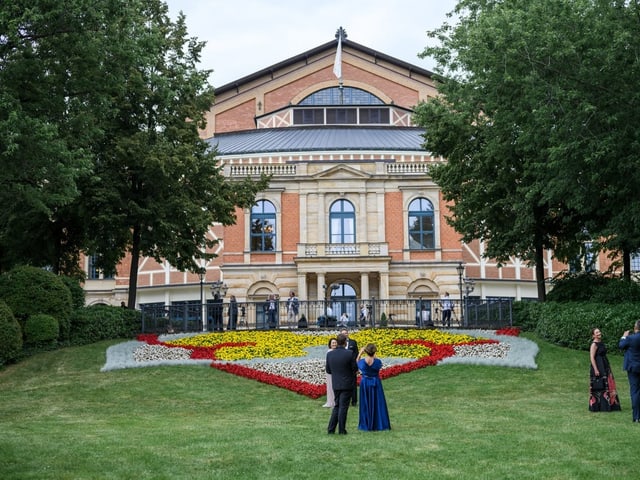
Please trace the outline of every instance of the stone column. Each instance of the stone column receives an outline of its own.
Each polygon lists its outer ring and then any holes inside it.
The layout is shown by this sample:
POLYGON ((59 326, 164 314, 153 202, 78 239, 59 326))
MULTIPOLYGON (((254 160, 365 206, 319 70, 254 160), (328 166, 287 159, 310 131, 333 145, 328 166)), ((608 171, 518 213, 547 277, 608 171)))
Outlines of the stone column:
POLYGON ((325 284, 325 274, 321 272, 317 273, 317 300, 325 300, 324 296, 325 294, 325 288, 323 288, 325 284))
POLYGON ((361 299, 366 300, 370 299, 369 286, 369 276, 368 272, 362 272, 360 277, 361 279, 361 299))
POLYGON ((379 295, 381 300, 389 300, 389 276, 388 272, 380 272, 379 289, 379 295))

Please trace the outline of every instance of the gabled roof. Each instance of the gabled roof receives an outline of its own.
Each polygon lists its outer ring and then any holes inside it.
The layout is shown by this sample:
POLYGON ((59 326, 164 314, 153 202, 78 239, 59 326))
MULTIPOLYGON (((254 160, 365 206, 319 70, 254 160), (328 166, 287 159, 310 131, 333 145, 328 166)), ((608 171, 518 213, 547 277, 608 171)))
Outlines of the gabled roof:
MULTIPOLYGON (((238 90, 241 85, 254 81, 267 75, 271 75, 275 72, 301 62, 305 62, 310 58, 326 51, 336 52, 338 41, 336 39, 283 61, 270 66, 222 86, 214 89, 214 93, 218 95, 231 90, 238 90)), ((434 73, 378 51, 351 41, 347 39, 343 39, 342 44, 343 49, 347 47, 373 57, 375 63, 379 60, 383 61, 407 70, 409 77, 414 72, 422 76, 433 77, 434 73)))
POLYGON ((278 152, 366 150, 405 151, 415 152, 425 150, 422 146, 424 129, 411 127, 374 127, 333 126, 329 127, 293 127, 273 129, 261 129, 220 134, 206 140, 211 146, 217 148, 218 155, 235 155, 278 152))

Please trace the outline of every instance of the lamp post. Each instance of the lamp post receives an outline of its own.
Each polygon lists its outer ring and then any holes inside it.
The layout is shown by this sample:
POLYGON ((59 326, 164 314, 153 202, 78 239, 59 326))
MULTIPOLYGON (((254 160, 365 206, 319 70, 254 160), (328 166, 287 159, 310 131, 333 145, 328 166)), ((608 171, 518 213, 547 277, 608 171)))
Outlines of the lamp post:
POLYGON ((469 296, 474 290, 475 281, 471 279, 467 278, 464 279, 465 291, 465 308, 467 315, 467 323, 469 319, 469 313, 468 302, 469 296))
POLYGON ((213 294, 218 294, 219 297, 222 298, 226 295, 227 292, 229 287, 223 281, 219 280, 214 282, 211 285, 211 290, 213 294))
POLYGON ((324 284, 322 285, 323 291, 323 309, 325 320, 326 323, 328 314, 327 309, 328 302, 327 301, 327 286, 328 285, 324 284))
POLYGON ((203 331, 206 331, 205 315, 204 310, 205 310, 204 299, 204 279, 206 274, 206 270, 202 267, 198 272, 200 280, 200 319, 202 326, 203 331))
POLYGON ((460 306, 460 324, 464 326, 464 318, 463 295, 463 277, 465 268, 462 262, 459 262, 456 268, 458 275, 459 284, 460 306))

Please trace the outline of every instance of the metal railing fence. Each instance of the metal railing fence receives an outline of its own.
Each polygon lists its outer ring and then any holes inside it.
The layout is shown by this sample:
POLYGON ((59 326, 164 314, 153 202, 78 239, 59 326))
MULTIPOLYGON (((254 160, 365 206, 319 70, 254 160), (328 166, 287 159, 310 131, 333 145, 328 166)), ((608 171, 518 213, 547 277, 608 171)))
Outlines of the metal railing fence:
POLYGON ((238 302, 235 328, 228 301, 218 304, 208 303, 204 304, 194 303, 174 305, 142 305, 142 333, 151 333, 217 331, 230 329, 251 330, 314 328, 319 329, 344 327, 351 328, 428 328, 436 327, 494 329, 513 326, 512 298, 484 300, 478 299, 450 300, 452 306, 450 320, 446 323, 441 300, 420 298, 384 300, 378 299, 346 299, 342 298, 325 301, 300 301, 297 314, 288 311, 286 299, 276 302, 275 309, 270 310, 267 302, 238 302))

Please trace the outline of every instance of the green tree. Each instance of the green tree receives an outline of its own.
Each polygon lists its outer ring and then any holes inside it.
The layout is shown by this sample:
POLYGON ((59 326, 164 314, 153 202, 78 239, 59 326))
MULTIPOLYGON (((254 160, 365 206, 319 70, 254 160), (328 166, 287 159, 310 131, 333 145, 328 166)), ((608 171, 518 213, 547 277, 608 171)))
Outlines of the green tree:
POLYGON ((79 0, 60 2, 15 0, 0 4, 0 127, 0 155, 2 162, 0 178, 0 269, 6 270, 17 264, 29 263, 58 269, 58 253, 65 238, 54 239, 55 222, 59 220, 59 211, 79 196, 76 181, 91 168, 90 142, 99 133, 93 107, 102 101, 94 90, 100 79, 96 49, 105 38, 98 34, 107 14, 101 6, 87 0, 79 0))
POLYGON ((198 258, 212 258, 211 248, 218 242, 208 235, 210 226, 216 222, 225 225, 234 224, 236 207, 250 207, 254 202, 256 193, 267 186, 267 178, 255 182, 248 178, 241 181, 226 181, 213 150, 199 136, 198 128, 204 126, 204 114, 213 102, 213 89, 207 83, 208 71, 198 71, 197 64, 204 44, 188 37, 183 14, 174 23, 168 17, 166 5, 159 0, 136 2, 138 8, 127 20, 126 50, 121 59, 119 69, 125 75, 120 91, 114 99, 118 113, 106 130, 105 141, 98 153, 94 173, 83 186, 84 195, 77 205, 79 211, 84 211, 91 236, 89 251, 97 255, 99 267, 110 273, 127 253, 131 255, 128 306, 135 306, 138 266, 141 255, 151 257, 159 261, 165 259, 180 270, 199 271, 198 258))
MULTIPOLYGON (((453 202, 450 222, 466 241, 480 239, 487 243, 486 255, 502 261, 516 255, 535 265, 539 299, 545 299, 544 252, 550 248, 560 260, 572 259, 578 254, 584 241, 603 232, 602 199, 600 181, 609 175, 610 168, 595 163, 596 157, 590 154, 597 143, 589 129, 599 115, 596 91, 604 92, 592 83, 604 84, 609 77, 593 82, 603 59, 601 40, 604 32, 612 27, 611 2, 585 0, 548 2, 543 0, 520 1, 463 0, 457 4, 458 23, 453 27, 447 24, 430 34, 439 40, 438 46, 425 49, 422 55, 431 55, 437 60, 442 78, 440 97, 417 107, 416 121, 426 128, 425 145, 429 151, 447 157, 447 163, 432 169, 433 178, 441 186, 444 198, 453 202)), ((613 57, 615 52, 607 50, 612 57, 608 60, 620 67, 613 57)))
POLYGON ((230 182, 224 179, 214 153, 198 135, 198 128, 204 126, 204 113, 213 102, 213 90, 207 83, 209 72, 196 69, 203 44, 188 36, 183 15, 172 23, 167 14, 167 6, 161 0, 70 0, 63 2, 17 0, 0 5, 0 151, 4 167, 0 172, 0 270, 20 264, 51 267, 54 271, 76 276, 80 251, 98 255, 98 266, 109 273, 128 252, 133 256, 129 305, 134 305, 139 255, 165 258, 180 270, 196 269, 196 258, 211 256, 206 250, 214 244, 206 235, 212 223, 232 224, 236 207, 251 206, 256 193, 267 186, 267 179, 230 182))
POLYGON ((637 114, 640 104, 640 2, 594 0, 585 15, 590 20, 579 39, 584 53, 581 62, 574 62, 575 69, 564 80, 573 87, 576 93, 575 102, 564 111, 564 124, 556 132, 556 148, 551 151, 552 158, 564 168, 564 175, 575 180, 575 187, 570 200, 588 212, 587 229, 593 237, 597 248, 609 251, 614 259, 622 255, 624 276, 629 280, 631 272, 630 254, 640 248, 640 225, 635 219, 640 218, 640 202, 635 185, 640 181, 640 119, 637 114))

